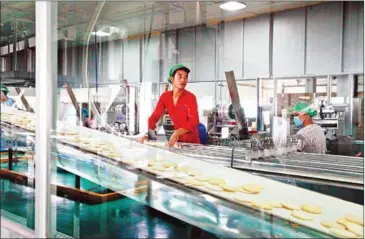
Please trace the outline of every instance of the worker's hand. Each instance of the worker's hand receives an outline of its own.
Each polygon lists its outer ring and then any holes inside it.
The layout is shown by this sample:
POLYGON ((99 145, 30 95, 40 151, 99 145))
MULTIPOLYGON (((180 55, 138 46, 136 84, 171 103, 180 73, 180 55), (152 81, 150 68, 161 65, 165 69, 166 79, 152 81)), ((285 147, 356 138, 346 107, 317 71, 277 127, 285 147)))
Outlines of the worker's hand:
POLYGON ((137 138, 137 142, 141 143, 145 143, 143 142, 148 139, 148 136, 146 135, 142 136, 137 138))
POLYGON ((168 146, 172 147, 176 145, 177 145, 178 139, 179 141, 179 136, 177 132, 175 131, 171 136, 168 143, 168 146))

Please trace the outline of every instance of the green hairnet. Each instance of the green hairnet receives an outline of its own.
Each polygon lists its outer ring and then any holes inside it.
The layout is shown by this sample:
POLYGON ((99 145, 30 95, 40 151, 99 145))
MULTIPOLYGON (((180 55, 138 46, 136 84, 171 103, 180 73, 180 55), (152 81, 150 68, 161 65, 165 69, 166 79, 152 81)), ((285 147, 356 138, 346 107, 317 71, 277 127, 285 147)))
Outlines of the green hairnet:
POLYGON ((8 88, 3 85, 0 85, 0 91, 1 91, 6 94, 7 93, 10 91, 7 89, 8 88))
POLYGON ((301 112, 306 114, 312 117, 317 115, 317 110, 311 108, 309 104, 305 102, 297 102, 293 108, 291 108, 291 112, 301 112))

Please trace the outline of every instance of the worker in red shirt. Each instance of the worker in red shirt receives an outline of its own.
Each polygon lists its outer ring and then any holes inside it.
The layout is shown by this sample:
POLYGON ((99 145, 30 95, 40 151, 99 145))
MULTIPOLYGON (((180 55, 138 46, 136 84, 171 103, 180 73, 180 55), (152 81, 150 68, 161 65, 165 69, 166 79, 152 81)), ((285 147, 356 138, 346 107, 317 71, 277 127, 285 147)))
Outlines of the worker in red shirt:
MULTIPOLYGON (((177 64, 172 67, 169 72, 168 80, 173 86, 173 90, 164 92, 160 97, 155 109, 148 121, 148 126, 149 130, 155 130, 156 124, 164 113, 165 109, 166 109, 174 125, 174 132, 169 139, 168 146, 174 146, 177 142, 194 143, 199 144, 200 140, 198 130, 199 118, 198 114, 197 101, 195 95, 185 89, 188 82, 188 74, 191 72, 188 68, 181 64, 177 64)), ((145 135, 136 140, 141 143, 149 137, 145 135)))

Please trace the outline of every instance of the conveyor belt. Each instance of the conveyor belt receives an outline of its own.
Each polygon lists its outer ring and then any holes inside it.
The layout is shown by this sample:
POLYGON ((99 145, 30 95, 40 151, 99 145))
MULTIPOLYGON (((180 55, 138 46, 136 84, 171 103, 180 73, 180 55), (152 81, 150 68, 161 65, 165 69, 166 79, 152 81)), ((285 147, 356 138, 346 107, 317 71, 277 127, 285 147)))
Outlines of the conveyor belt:
POLYGON ((282 219, 278 217, 266 216, 262 212, 241 206, 218 197, 211 201, 211 196, 199 190, 193 189, 144 171, 137 168, 122 164, 104 157, 92 154, 76 146, 72 146, 65 143, 58 143, 56 152, 52 151, 52 155, 57 159, 57 166, 65 170, 85 178, 90 181, 104 186, 164 213, 218 235, 225 238, 251 238, 255 237, 266 238, 282 237, 285 238, 317 238, 331 236, 316 230, 312 230, 306 227, 300 225, 292 226, 295 222, 282 219), (155 190, 135 194, 136 180, 136 175, 140 181, 148 181, 148 188, 155 190))
MULTIPOLYGON (((232 155, 232 149, 228 147, 216 146, 206 146, 190 144, 182 144, 180 148, 166 148, 176 153, 203 160, 218 163, 227 166, 232 166, 240 169, 280 174, 321 180, 324 181, 339 183, 343 186, 352 188, 363 189, 364 159, 357 157, 348 157, 333 155, 310 154, 302 153, 293 154, 289 156, 282 156, 277 158, 273 157, 258 160, 254 160, 250 162, 245 160, 247 151, 236 147, 232 155)), ((164 147, 161 145, 155 144, 155 146, 164 147)))

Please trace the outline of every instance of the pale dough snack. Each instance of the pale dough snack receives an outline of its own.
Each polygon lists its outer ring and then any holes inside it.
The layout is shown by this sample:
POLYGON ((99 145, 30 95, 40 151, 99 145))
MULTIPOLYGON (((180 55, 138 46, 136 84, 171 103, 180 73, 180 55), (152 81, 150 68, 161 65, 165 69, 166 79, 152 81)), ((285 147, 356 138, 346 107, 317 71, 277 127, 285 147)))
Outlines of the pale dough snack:
POLYGON ((194 176, 198 176, 203 174, 199 171, 195 169, 187 169, 185 172, 190 175, 194 176))
POLYGON ((235 187, 230 186, 226 184, 222 184, 220 185, 219 185, 224 191, 229 192, 236 192, 237 191, 235 187))
POLYGON ((75 136, 69 140, 72 140, 70 141, 76 142, 80 142, 80 137, 76 136, 75 136))
POLYGON ((242 188, 245 190, 254 194, 256 194, 260 193, 260 192, 263 188, 261 186, 253 184, 246 184, 248 185, 244 185, 242 188))
POLYGON ((164 162, 163 165, 164 167, 169 168, 174 167, 175 168, 178 166, 174 163, 170 162, 164 162))
POLYGON ((283 202, 280 204, 282 204, 284 208, 291 210, 300 210, 300 206, 292 203, 287 203, 283 202))
POLYGON ((337 223, 341 224, 342 225, 346 226, 346 223, 349 222, 345 219, 347 218, 341 217, 337 219, 337 223))
POLYGON ((216 185, 208 184, 210 183, 205 183, 204 186, 205 188, 213 191, 222 191, 224 190, 220 187, 216 185))
POLYGON ((127 160, 123 159, 122 162, 130 165, 134 166, 138 164, 143 164, 143 161, 141 160, 127 160))
POLYGON ((204 182, 209 180, 209 177, 207 176, 202 175, 198 175, 194 177, 195 179, 199 181, 203 181, 204 182))
POLYGON ((178 170, 179 171, 185 172, 186 173, 190 175, 196 176, 197 175, 201 175, 201 173, 195 169, 189 166, 181 166, 183 167, 179 167, 178 170))
POLYGON ((350 215, 346 215, 345 218, 347 220, 354 223, 358 224, 362 226, 364 226, 363 219, 350 215))
POLYGON ((255 194, 257 193, 253 193, 244 189, 245 188, 237 188, 236 190, 243 193, 250 194, 255 194))
POLYGON ((321 214, 321 208, 319 206, 311 204, 303 204, 301 207, 302 210, 309 213, 316 214, 321 214))
POLYGON ((194 178, 191 178, 187 180, 187 184, 188 184, 195 186, 202 186, 205 184, 203 182, 195 180, 194 178))
POLYGON ((342 225, 335 222, 327 221, 321 221, 321 225, 322 225, 327 228, 333 228, 344 229, 345 231, 346 227, 342 225))
POLYGON ((357 235, 362 237, 364 236, 363 232, 364 228, 358 224, 352 222, 348 222, 347 224, 346 222, 346 228, 351 232, 357 235))
POLYGON ((341 229, 337 228, 331 228, 330 231, 332 234, 338 237, 343 238, 355 238, 356 236, 355 234, 346 230, 341 229))
POLYGON ((148 160, 148 166, 154 166, 158 164, 156 161, 152 160, 148 160))
POLYGON ((254 207, 261 209, 267 210, 271 210, 272 208, 272 206, 271 205, 267 203, 253 202, 252 205, 254 207))
POLYGON ((281 208, 284 206, 279 202, 271 202, 270 205, 274 208, 281 208))
POLYGON ((167 168, 166 168, 161 165, 156 165, 151 167, 152 170, 161 171, 167 171, 167 168))
POLYGON ((220 178, 211 178, 207 181, 211 184, 216 185, 221 185, 226 183, 226 181, 224 179, 220 178))
POLYGON ((299 219, 303 220, 310 221, 313 219, 311 215, 305 212, 301 211, 292 211, 291 216, 292 216, 299 219))
POLYGON ((180 172, 186 172, 186 166, 178 166, 177 171, 180 172))

